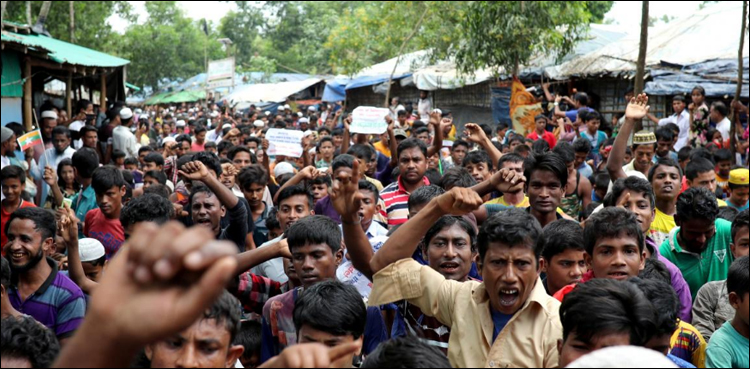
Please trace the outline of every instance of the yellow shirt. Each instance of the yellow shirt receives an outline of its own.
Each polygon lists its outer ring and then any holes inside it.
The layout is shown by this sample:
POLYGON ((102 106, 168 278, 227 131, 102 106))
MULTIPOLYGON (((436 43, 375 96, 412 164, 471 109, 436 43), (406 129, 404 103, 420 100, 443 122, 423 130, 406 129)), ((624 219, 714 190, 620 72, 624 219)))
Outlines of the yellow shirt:
POLYGON ((673 216, 670 216, 662 212, 657 208, 656 213, 654 220, 651 225, 650 229, 650 233, 651 237, 656 243, 656 245, 662 245, 669 237, 670 232, 677 227, 673 216))
POLYGON ((691 363, 698 368, 705 368, 707 343, 699 331, 693 326, 687 323, 680 321, 677 329, 671 338, 670 343, 670 353, 673 355, 691 363))
POLYGON ((391 152, 390 147, 383 142, 384 141, 379 141, 381 142, 378 142, 373 145, 376 150, 382 154, 389 158, 391 158, 391 152))
POLYGON ((505 200, 504 197, 500 197, 489 201, 485 204, 495 205, 499 205, 510 208, 512 207, 519 208, 526 208, 530 206, 529 198, 525 196, 523 200, 519 204, 515 205, 508 204, 505 200))
POLYGON ((384 188, 381 182, 375 179, 365 176, 365 179, 369 182, 373 184, 377 189, 377 190, 382 192, 382 191, 384 188))
POLYGON ((729 206, 728 205, 724 200, 718 199, 717 200, 718 206, 720 208, 725 207, 729 206))
POLYGON ((440 273, 411 259, 406 259, 390 265, 374 276, 374 284, 369 300, 370 306, 379 306, 406 299, 410 303, 420 308, 424 314, 435 317, 443 324, 451 328, 448 357, 453 367, 465 368, 532 367, 556 368, 559 364, 557 341, 562 338, 562 328, 559 315, 560 303, 546 293, 542 281, 538 279, 529 299, 507 324, 493 344, 494 323, 491 316, 488 292, 483 283, 470 281, 462 283, 445 279, 440 273))

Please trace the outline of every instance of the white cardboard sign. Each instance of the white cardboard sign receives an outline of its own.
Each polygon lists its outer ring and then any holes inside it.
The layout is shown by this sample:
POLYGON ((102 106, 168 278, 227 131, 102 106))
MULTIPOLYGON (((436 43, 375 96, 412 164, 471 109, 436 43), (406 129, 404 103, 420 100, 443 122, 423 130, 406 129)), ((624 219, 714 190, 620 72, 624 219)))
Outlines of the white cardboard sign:
POLYGON ((350 127, 350 133, 373 134, 384 134, 387 130, 387 122, 385 121, 385 117, 390 114, 390 109, 370 107, 357 107, 352 114, 352 123, 350 127))
POLYGON ((302 156, 303 150, 301 143, 304 136, 304 132, 295 130, 279 129, 269 129, 266 135, 266 138, 269 142, 269 150, 268 154, 271 156, 284 156, 298 158, 302 156))

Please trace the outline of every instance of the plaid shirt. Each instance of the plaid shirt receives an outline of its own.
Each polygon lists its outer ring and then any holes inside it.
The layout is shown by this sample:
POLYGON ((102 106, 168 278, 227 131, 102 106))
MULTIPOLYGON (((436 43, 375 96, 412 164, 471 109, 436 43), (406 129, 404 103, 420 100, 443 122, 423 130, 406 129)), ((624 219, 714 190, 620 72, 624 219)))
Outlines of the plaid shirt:
POLYGON ((249 313, 262 314, 264 305, 272 298, 285 293, 289 291, 289 283, 280 283, 264 277, 258 276, 249 272, 240 275, 238 290, 235 295, 243 305, 244 310, 249 313))

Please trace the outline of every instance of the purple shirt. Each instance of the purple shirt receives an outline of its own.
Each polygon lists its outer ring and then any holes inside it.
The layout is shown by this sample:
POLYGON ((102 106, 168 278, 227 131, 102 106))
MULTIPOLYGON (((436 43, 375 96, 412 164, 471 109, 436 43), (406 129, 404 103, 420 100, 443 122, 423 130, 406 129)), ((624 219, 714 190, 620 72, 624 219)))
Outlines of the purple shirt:
POLYGON ((651 250, 653 254, 657 255, 657 259, 661 262, 665 264, 671 275, 671 283, 673 288, 677 294, 681 304, 681 308, 679 318, 686 323, 692 323, 692 307, 693 303, 692 299, 692 295, 688 285, 678 267, 660 254, 659 248, 653 240, 647 236, 646 241, 647 246, 651 250))
POLYGON ((320 200, 315 204, 314 209, 315 215, 321 215, 326 216, 334 220, 337 224, 341 224, 341 216, 336 211, 332 204, 332 200, 331 200, 330 196, 326 196, 326 197, 320 200))
POLYGON ((12 284, 8 290, 9 299, 13 308, 22 313, 30 316, 53 331, 59 339, 69 338, 80 325, 85 315, 86 306, 84 294, 78 286, 63 274, 58 273, 57 263, 48 257, 46 261, 53 270, 47 279, 38 290, 28 297, 26 301, 22 301, 17 288, 18 278, 17 274, 12 276, 12 284))

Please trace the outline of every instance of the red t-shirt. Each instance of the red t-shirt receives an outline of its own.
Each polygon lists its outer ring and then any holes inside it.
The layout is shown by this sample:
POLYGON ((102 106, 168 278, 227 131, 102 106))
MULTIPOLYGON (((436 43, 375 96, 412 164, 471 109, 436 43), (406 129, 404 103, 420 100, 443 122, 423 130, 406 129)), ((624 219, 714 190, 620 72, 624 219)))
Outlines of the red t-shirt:
MULTIPOLYGON (((2 207, 0 219, 1 218, 2 235, 0 240, 0 244, 2 248, 2 256, 5 256, 5 252, 4 248, 8 241, 6 233, 6 225, 10 218, 11 214, 6 212, 2 207)), ((37 207, 33 204, 22 200, 20 207, 21 208, 37 207)))
POLYGON ((110 260, 119 250, 125 240, 124 231, 119 219, 110 220, 105 217, 101 210, 97 208, 88 212, 86 216, 84 228, 84 236, 95 239, 101 242, 105 249, 107 260, 110 260))
POLYGON ((205 143, 203 144, 193 143, 191 146, 191 151, 195 153, 202 152, 206 151, 205 150, 205 143))
MULTIPOLYGON (((541 138, 542 139, 546 141, 549 145, 550 149, 554 149, 556 146, 557 140, 554 134, 550 132, 545 132, 541 138)), ((537 133, 538 132, 532 132, 527 138, 531 139, 535 141, 540 139, 537 133)))

